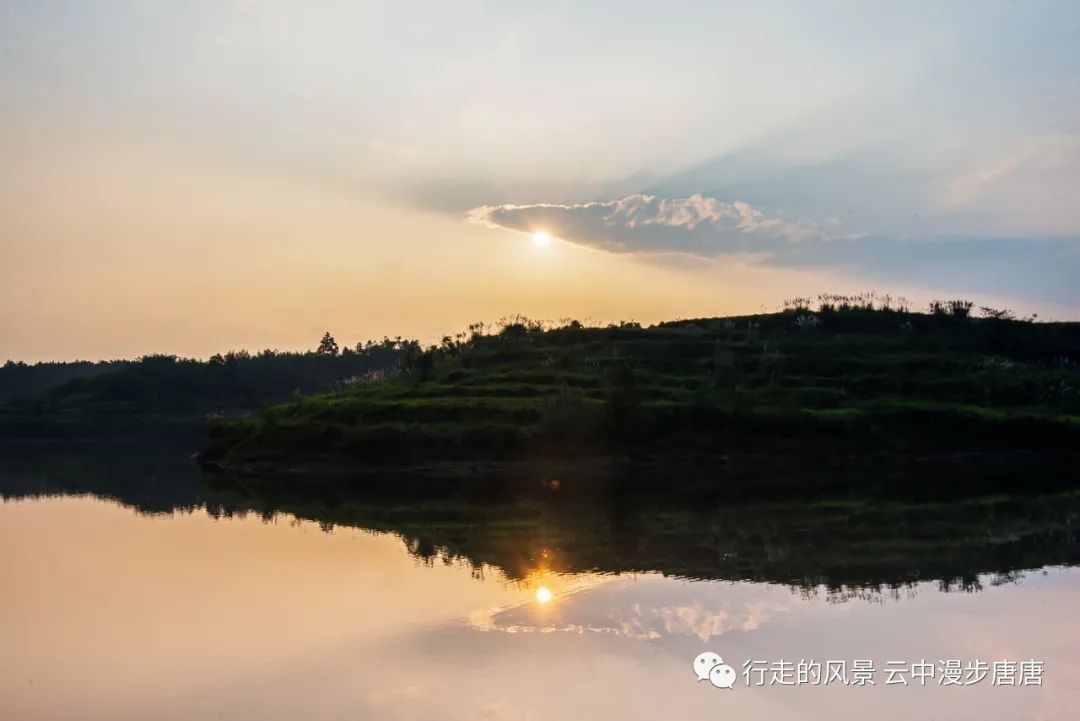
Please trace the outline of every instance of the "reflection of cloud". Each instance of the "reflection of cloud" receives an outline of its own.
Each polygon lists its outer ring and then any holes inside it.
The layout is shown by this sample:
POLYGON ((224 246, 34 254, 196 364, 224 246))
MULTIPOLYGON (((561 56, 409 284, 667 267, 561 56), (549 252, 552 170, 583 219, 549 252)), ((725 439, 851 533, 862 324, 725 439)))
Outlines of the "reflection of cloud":
MULTIPOLYGON (((752 631, 776 617, 789 612, 788 604, 756 600, 712 604, 693 598, 652 602, 636 597, 628 603, 625 595, 626 583, 605 583, 619 578, 597 577, 560 593, 556 608, 541 610, 531 601, 474 612, 468 619, 469 625, 478 630, 515 634, 556 633, 581 634, 603 634, 643 640, 652 640, 671 637, 692 637, 705 641, 732 631, 752 631)), ((637 579, 644 586, 644 578, 637 579)))
POLYGON ((721 609, 709 608, 698 602, 684 605, 652 607, 643 607, 639 604, 634 604, 627 613, 620 613, 621 609, 613 609, 614 620, 618 620, 618 627, 625 635, 640 638, 657 638, 663 636, 693 636, 705 641, 734 630, 753 631, 776 616, 788 612, 787 607, 777 604, 754 603, 731 609, 721 609))
MULTIPOLYGON (((527 612, 536 608, 536 597, 530 590, 527 595, 520 600, 513 603, 481 609, 476 609, 468 614, 466 623, 479 630, 495 630, 516 632, 524 629, 516 628, 512 629, 500 623, 499 619, 516 611, 527 612)), ((615 580, 617 576, 590 574, 582 574, 571 576, 548 576, 547 582, 556 587, 557 591, 551 601, 557 608, 571 602, 575 595, 587 590, 598 588, 615 580)), ((529 627, 528 631, 537 630, 529 627)))

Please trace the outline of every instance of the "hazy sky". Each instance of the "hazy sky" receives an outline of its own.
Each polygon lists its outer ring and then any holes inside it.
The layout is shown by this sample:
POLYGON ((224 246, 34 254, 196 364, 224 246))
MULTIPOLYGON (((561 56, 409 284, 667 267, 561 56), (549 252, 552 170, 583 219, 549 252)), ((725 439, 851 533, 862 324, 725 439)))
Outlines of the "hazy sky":
POLYGON ((76 2, 0 0, 0 358, 126 357, 156 350, 199 356, 234 347, 310 348, 327 328, 345 343, 385 334, 430 337, 509 314, 645 321, 772 308, 788 295, 875 289, 923 301, 946 293, 1059 318, 1080 316, 1080 4, 1073 2, 564 2, 76 2), (529 234, 542 229, 557 238, 549 247, 535 247, 529 234))

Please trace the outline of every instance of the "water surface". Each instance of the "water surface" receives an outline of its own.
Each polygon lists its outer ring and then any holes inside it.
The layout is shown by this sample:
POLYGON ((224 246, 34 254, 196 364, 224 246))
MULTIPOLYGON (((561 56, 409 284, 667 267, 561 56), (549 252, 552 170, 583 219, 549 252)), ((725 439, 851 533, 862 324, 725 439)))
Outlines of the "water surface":
MULTIPOLYGON (((368 525, 339 522, 358 513, 322 503, 326 515, 270 510, 255 499, 203 485, 198 477, 172 466, 87 463, 43 469, 32 464, 5 471, 0 519, 0 717, 7 719, 591 719, 726 718, 755 719, 1071 719, 1080 703, 1080 571, 1066 563, 1077 552, 1069 534, 1016 531, 1003 541, 940 545, 943 553, 972 572, 936 579, 911 567, 929 530, 913 529, 902 545, 893 537, 880 567, 844 562, 837 543, 822 547, 830 559, 811 574, 791 574, 810 563, 816 539, 774 537, 748 567, 749 540, 704 539, 698 577, 678 572, 698 528, 679 515, 666 527, 646 511, 617 512, 619 533, 610 534, 612 509, 582 507, 567 519, 494 509, 479 520, 461 521, 450 506, 364 504, 368 525), (1038 659, 1045 663, 1042 686, 883 686, 886 661, 1038 659), (871 660, 878 671, 875 686, 746 686, 741 670, 745 660, 871 660), (713 650, 741 672, 736 687, 725 691, 695 679, 690 662, 702 651, 713 650), (858 578, 882 583, 837 583, 842 574, 858 578), (1041 551, 1050 565, 1031 562, 1041 551)), ((749 537, 746 526, 730 525, 731 534, 749 537)), ((713 516, 707 533, 723 536, 713 516)), ((942 559, 925 557, 936 575, 942 559)))

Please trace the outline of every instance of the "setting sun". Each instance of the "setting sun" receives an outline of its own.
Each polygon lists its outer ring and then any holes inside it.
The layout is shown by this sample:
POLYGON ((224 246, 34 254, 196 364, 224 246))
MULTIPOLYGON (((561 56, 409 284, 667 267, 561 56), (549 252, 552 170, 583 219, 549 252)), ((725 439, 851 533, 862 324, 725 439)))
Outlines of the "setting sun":
POLYGON ((533 244, 537 247, 545 247, 550 245, 551 237, 546 231, 538 231, 533 233, 532 234, 533 244))
POLYGON ((553 596, 551 591, 546 587, 541 587, 537 589, 535 596, 538 603, 545 604, 550 602, 553 596))

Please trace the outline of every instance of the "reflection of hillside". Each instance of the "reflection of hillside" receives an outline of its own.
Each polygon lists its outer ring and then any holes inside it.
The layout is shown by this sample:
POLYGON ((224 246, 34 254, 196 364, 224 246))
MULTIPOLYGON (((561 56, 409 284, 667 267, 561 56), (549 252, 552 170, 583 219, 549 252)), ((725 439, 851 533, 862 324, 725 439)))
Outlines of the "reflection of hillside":
POLYGON ((1018 570, 1053 565, 1080 564, 1080 492, 1030 497, 1001 496, 946 503, 839 501, 735 506, 623 492, 572 495, 552 488, 527 498, 494 497, 489 493, 435 492, 437 484, 406 488, 389 478, 379 494, 350 492, 339 484, 304 492, 247 486, 223 478, 206 483, 183 451, 146 450, 143 454, 97 448, 76 453, 49 451, 5 455, 0 464, 0 497, 92 494, 153 514, 202 509, 215 516, 254 511, 268 518, 280 512, 316 522, 328 529, 338 525, 399 534, 412 555, 425 562, 462 558, 480 571, 486 566, 498 568, 509 578, 524 580, 540 573, 655 572, 691 578, 758 581, 793 585, 806 593, 826 593, 840 598, 867 594, 879 598, 882 586, 902 595, 904 586, 919 581, 938 581, 946 589, 978 590, 980 574, 1007 582, 1018 570))
POLYGON ((91 495, 116 502, 143 514, 156 515, 205 508, 214 515, 226 515, 247 510, 247 499, 233 491, 208 487, 192 462, 185 446, 146 447, 126 444, 93 444, 70 446, 47 444, 32 446, 8 445, 0 453, 0 498, 11 499, 72 495, 91 495))
POLYGON ((938 580, 943 589, 979 590, 979 575, 992 574, 1005 581, 1017 570, 1080 563, 1077 523, 1080 519, 1080 493, 1033 497, 997 497, 938 504, 840 501, 814 504, 776 504, 706 508, 650 496, 622 495, 569 499, 552 492, 548 497, 487 506, 449 499, 365 500, 357 497, 325 499, 316 504, 297 497, 263 492, 252 494, 253 505, 319 521, 325 527, 343 525, 398 533, 414 556, 426 561, 464 559, 476 567, 495 566, 512 579, 525 579, 540 572, 583 573, 657 572, 690 578, 756 581, 794 585, 809 593, 823 592, 840 598, 883 586, 898 589, 919 581, 938 580))

